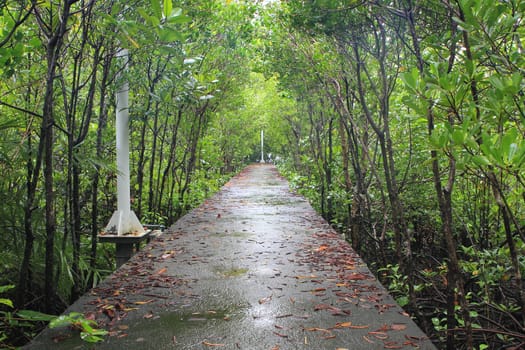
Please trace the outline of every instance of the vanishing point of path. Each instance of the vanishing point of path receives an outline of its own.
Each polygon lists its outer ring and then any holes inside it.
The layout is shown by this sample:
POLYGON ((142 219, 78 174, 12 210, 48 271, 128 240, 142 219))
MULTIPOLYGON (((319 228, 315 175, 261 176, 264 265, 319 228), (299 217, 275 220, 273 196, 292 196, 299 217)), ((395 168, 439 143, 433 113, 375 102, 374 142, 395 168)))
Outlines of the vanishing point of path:
POLYGON ((97 287, 74 304, 67 312, 80 311, 111 332, 100 345, 83 343, 78 335, 68 329, 45 330, 26 348, 35 349, 244 349, 250 350, 319 349, 434 349, 432 344, 373 276, 363 262, 350 247, 311 207, 304 198, 290 192, 287 183, 272 165, 251 165, 230 181, 220 192, 182 218, 159 238, 151 243, 97 287))

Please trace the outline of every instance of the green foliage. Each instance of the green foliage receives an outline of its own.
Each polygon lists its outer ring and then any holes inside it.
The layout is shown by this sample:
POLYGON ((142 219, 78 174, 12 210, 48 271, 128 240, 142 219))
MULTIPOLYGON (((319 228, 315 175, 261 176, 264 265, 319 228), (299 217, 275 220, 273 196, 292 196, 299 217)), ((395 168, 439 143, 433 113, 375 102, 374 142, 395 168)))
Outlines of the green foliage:
POLYGON ((402 273, 398 265, 389 264, 385 267, 378 269, 378 273, 383 275, 383 276, 388 282, 388 288, 390 292, 394 294, 397 303, 402 307, 408 305, 409 301, 409 293, 407 281, 407 276, 402 273))
MULTIPOLYGON (((0 311, 0 345, 5 345, 5 342, 8 338, 8 333, 11 329, 16 328, 26 329, 27 335, 31 337, 32 329, 36 323, 45 322, 49 322, 48 326, 51 328, 69 326, 80 331, 80 336, 83 341, 90 343, 94 343, 102 341, 104 336, 109 333, 105 330, 97 329, 97 323, 93 320, 86 319, 84 315, 76 312, 72 312, 66 315, 59 316, 55 316, 31 310, 19 310, 15 312, 0 311)), ((4 293, 14 288, 13 284, 6 286, 0 286, 0 293, 4 293)), ((0 299, 6 301, 2 304, 12 307, 12 302, 8 299, 0 299)))
POLYGON ((96 321, 90 319, 86 319, 82 313, 75 312, 71 312, 70 314, 64 315, 59 316, 50 321, 49 326, 51 328, 70 326, 80 331, 80 336, 83 341, 90 343, 96 343, 102 341, 104 336, 108 334, 108 331, 102 329, 98 329, 96 321))

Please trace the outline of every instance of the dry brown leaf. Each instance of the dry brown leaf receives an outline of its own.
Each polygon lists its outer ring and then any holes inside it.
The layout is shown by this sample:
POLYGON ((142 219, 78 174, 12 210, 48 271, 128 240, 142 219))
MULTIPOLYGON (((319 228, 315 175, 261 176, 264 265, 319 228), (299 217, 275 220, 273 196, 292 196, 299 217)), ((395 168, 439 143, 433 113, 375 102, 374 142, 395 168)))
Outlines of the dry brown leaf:
POLYGON ((222 347, 226 345, 224 344, 216 343, 212 343, 205 341, 203 341, 202 344, 209 347, 222 347))
POLYGON ((369 328, 369 325, 353 325, 347 328, 356 329, 364 329, 369 328))
POLYGON ((388 337, 388 336, 385 332, 381 332, 373 331, 372 332, 368 332, 368 334, 373 336, 378 339, 383 340, 387 339, 388 337))
POLYGON ((365 280, 370 278, 370 277, 361 273, 353 273, 351 274, 346 276, 347 279, 352 280, 365 280))
POLYGON ((407 325, 405 324, 393 324, 389 327, 393 330, 399 331, 401 330, 405 330, 407 327, 407 325))
POLYGON ((337 324, 333 327, 336 328, 348 328, 352 326, 352 322, 338 322, 340 323, 335 323, 337 324))
POLYGON ((272 295, 270 295, 270 296, 259 299, 259 304, 263 304, 268 302, 272 299, 272 295))
POLYGON ((273 332, 274 334, 280 337, 284 338, 288 338, 288 335, 279 333, 277 332, 273 332))

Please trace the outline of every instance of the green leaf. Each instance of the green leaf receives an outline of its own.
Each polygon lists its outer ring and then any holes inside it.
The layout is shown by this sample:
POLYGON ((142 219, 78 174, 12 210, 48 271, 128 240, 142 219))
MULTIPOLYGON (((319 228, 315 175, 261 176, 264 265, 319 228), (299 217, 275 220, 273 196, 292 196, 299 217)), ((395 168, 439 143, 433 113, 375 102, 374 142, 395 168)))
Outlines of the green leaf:
POLYGON ((162 12, 159 0, 151 0, 150 3, 151 3, 151 7, 153 10, 154 15, 160 20, 162 17, 162 12))
POLYGON ((511 128, 513 129, 508 130, 503 137, 501 143, 501 150, 508 160, 512 159, 511 153, 514 154, 516 150, 517 145, 516 147, 517 130, 515 128, 511 128), (514 151, 511 150, 514 149, 514 151))
POLYGON ((457 130, 457 129, 452 132, 451 137, 453 142, 458 145, 462 145, 464 142, 464 141, 468 135, 463 132, 462 130, 457 130))
POLYGON ((179 24, 188 23, 192 21, 191 17, 184 15, 180 15, 178 16, 173 16, 168 18, 167 21, 168 23, 173 24, 179 24))
POLYGON ((52 320, 49 324, 49 328, 53 328, 71 325, 73 323, 80 319, 84 318, 84 314, 76 312, 71 312, 71 313, 67 315, 63 315, 59 316, 52 320))
POLYGON ((33 321, 44 321, 46 322, 51 321, 57 318, 57 316, 47 314, 36 311, 30 310, 21 310, 16 313, 19 317, 20 317, 26 320, 33 321))
POLYGON ((401 75, 401 78, 407 87, 414 91, 418 90, 417 89, 417 81, 419 74, 419 73, 416 68, 412 69, 412 70, 401 75))
POLYGON ((181 16, 182 12, 182 9, 180 8, 175 8, 174 10, 173 8, 171 15, 170 13, 170 17, 177 17, 181 16))
POLYGON ((159 39, 163 42, 164 42, 168 43, 176 41, 180 41, 184 40, 182 35, 179 31, 166 27, 165 27, 158 31, 159 37, 159 39))
POLYGON ((164 18, 168 18, 172 16, 171 15, 173 7, 172 0, 164 0, 163 5, 163 10, 164 18))
POLYGON ((140 8, 136 10, 146 21, 149 25, 153 25, 152 24, 151 16, 142 8, 140 8))
POLYGON ((472 160, 476 165, 481 166, 486 166, 490 165, 490 162, 488 158, 482 155, 476 155, 472 157, 472 160))
POLYGON ((14 307, 13 304, 13 303, 10 299, 0 298, 0 304, 8 306, 12 308, 14 307))
POLYGON ((49 323, 49 328, 53 328, 67 326, 71 324, 71 317, 70 317, 66 315, 61 315, 56 318, 49 323))
POLYGON ((81 332, 80 336, 83 341, 91 343, 95 343, 103 341, 103 338, 100 336, 95 335, 85 332, 81 332))
POLYGON ((396 300, 398 304, 402 307, 408 305, 409 301, 409 298, 406 296, 402 296, 396 299, 396 300))
POLYGON ((3 293, 16 287, 13 285, 3 285, 5 286, 0 286, 0 293, 3 293))
POLYGON ((502 91, 505 90, 505 87, 503 83, 499 77, 494 75, 489 77, 489 80, 494 87, 498 90, 502 91))

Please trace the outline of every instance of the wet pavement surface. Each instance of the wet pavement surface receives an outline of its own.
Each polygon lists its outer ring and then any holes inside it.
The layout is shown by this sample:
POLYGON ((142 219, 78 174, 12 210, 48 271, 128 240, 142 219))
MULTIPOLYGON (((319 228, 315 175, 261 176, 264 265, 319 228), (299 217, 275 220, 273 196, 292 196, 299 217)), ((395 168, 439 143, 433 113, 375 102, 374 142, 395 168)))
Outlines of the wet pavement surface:
POLYGON ((311 207, 304 198, 289 191, 288 184, 272 165, 251 165, 233 179, 217 194, 182 218, 161 236, 144 248, 106 280, 70 307, 66 312, 79 311, 111 332, 101 343, 91 344, 82 341, 77 331, 66 328, 45 330, 26 349, 262 349, 266 350, 309 349, 436 349, 425 335, 377 281, 357 254, 311 207))

